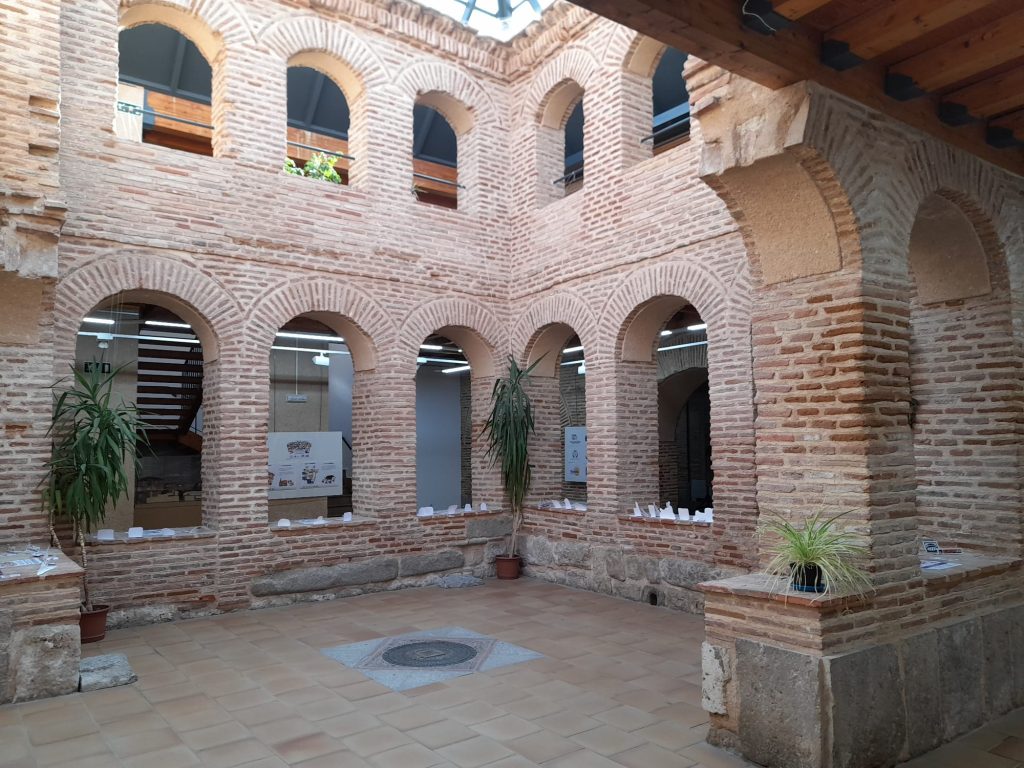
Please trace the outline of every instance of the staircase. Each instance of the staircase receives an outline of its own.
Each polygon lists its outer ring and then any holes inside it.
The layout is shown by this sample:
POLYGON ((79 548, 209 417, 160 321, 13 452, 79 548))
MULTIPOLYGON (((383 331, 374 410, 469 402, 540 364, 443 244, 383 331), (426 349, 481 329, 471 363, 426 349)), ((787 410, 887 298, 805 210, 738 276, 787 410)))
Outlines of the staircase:
POLYGON ((191 334, 146 331, 146 338, 138 341, 138 365, 137 404, 147 425, 146 433, 151 442, 169 441, 178 443, 197 452, 202 449, 202 431, 193 427, 202 402, 202 352, 199 342, 187 337, 191 334))

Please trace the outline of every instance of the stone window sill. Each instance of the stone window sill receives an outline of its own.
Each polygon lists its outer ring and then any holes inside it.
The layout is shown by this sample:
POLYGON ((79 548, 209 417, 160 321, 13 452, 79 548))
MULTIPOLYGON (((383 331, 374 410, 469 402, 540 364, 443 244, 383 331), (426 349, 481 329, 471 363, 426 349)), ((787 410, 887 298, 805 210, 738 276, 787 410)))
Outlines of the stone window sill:
POLYGON ((941 560, 951 564, 956 563, 956 567, 937 570, 922 568, 921 573, 927 587, 951 585, 963 581, 995 575, 1019 567, 1024 563, 1021 559, 1008 556, 992 556, 965 552, 957 554, 926 553, 921 556, 922 561, 929 560, 941 560))
POLYGON ((485 511, 476 510, 468 512, 461 509, 455 512, 450 514, 446 511, 441 513, 436 512, 432 515, 428 516, 422 516, 416 515, 416 519, 423 523, 427 524, 434 522, 463 518, 484 517, 495 516, 503 514, 502 509, 489 509, 485 511))
POLYGON ((141 537, 129 538, 126 531, 114 532, 114 540, 98 540, 94 534, 88 535, 85 542, 91 546, 124 545, 132 545, 156 542, 190 540, 216 537, 217 531, 204 526, 190 527, 166 529, 174 532, 169 535, 145 535, 141 537))
POLYGON ((325 529, 355 528, 372 527, 378 525, 378 520, 371 518, 355 517, 349 521, 344 521, 340 518, 325 518, 322 523, 301 523, 293 520, 289 527, 279 527, 275 522, 269 525, 270 532, 275 534, 308 533, 325 529))
POLYGON ((556 508, 556 507, 534 505, 526 505, 527 509, 540 512, 551 513, 555 513, 563 515, 577 516, 581 517, 586 516, 589 510, 568 509, 563 507, 556 508))
POLYGON ((675 519, 675 520, 646 517, 638 517, 631 514, 622 514, 618 516, 621 522, 640 525, 681 526, 685 526, 706 529, 710 529, 714 522, 675 519))

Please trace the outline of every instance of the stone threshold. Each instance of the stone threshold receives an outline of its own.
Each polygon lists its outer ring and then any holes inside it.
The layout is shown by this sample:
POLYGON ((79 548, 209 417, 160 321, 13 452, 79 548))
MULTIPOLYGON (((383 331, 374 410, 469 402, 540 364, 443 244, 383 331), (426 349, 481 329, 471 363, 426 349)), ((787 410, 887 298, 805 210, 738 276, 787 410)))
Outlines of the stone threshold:
POLYGON ((114 532, 114 538, 101 540, 97 539, 95 534, 86 535, 86 544, 92 547, 112 545, 128 545, 147 544, 155 542, 190 540, 216 537, 218 532, 213 529, 205 526, 187 527, 166 529, 174 532, 169 535, 152 535, 129 538, 126 531, 114 532))

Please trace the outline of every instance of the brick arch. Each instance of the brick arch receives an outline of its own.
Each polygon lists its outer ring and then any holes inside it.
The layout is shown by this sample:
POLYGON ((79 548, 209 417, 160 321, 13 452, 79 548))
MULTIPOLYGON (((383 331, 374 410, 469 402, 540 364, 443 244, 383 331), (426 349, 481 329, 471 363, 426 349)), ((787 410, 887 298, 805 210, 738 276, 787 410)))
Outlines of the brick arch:
POLYGON ((504 128, 505 123, 490 94, 479 82, 456 67, 439 62, 418 60, 411 63, 398 72, 394 79, 395 87, 412 101, 421 101, 439 110, 451 124, 458 134, 462 135, 476 124, 504 128), (459 114, 451 108, 454 101, 465 110, 465 114, 459 114), (439 100, 423 99, 436 94, 447 96, 447 100, 439 100))
POLYGON ((230 47, 249 45, 254 41, 247 19, 233 0, 106 0, 112 9, 118 9, 121 27, 132 27, 148 23, 157 23, 174 28, 193 41, 212 67, 224 44, 230 47))
MULTIPOLYGON (((386 67, 376 53, 345 25, 327 20, 317 15, 306 14, 297 16, 290 15, 270 23, 257 32, 257 39, 282 59, 289 62, 298 55, 313 52, 321 52, 336 60, 351 72, 351 77, 341 77, 343 82, 338 82, 350 103, 359 98, 364 88, 375 88, 391 80, 386 67)), ((338 79, 333 72, 326 72, 334 79, 338 79)))
POLYGON ((639 76, 646 78, 653 77, 662 56, 667 49, 667 45, 646 35, 627 30, 630 34, 618 34, 611 42, 606 59, 614 65, 639 76))
POLYGON ((522 118, 543 124, 545 112, 552 94, 563 84, 570 81, 576 83, 584 93, 591 87, 599 71, 599 64, 591 52, 579 47, 568 47, 556 58, 550 61, 535 74, 523 104, 522 118))
POLYGON ((1011 196, 1000 178, 982 163, 962 153, 954 152, 929 140, 914 143, 908 150, 905 161, 908 172, 900 179, 898 204, 893 207, 893 219, 899 250, 905 254, 909 251, 912 230, 922 207, 929 198, 936 195, 949 201, 959 209, 971 224, 979 237, 993 282, 1006 280, 1008 276, 1008 260, 1002 240, 996 228, 996 222, 1004 200, 1011 196))
POLYGON ((476 302, 459 298, 441 298, 420 306, 410 313, 401 327, 399 350, 401 354, 400 365, 414 372, 420 344, 432 333, 443 332, 462 346, 471 365, 473 377, 493 376, 500 368, 506 333, 502 325, 492 313, 476 302), (454 331, 461 338, 455 338, 450 334, 454 331), (468 332, 460 335, 460 329, 468 332))
POLYGON ((253 302, 253 309, 246 315, 246 324, 255 346, 251 353, 265 365, 276 334, 282 326, 299 315, 309 315, 322 322, 344 337, 353 357, 353 363, 356 371, 374 370, 380 362, 379 350, 395 338, 395 328, 387 314, 375 301, 361 291, 347 284, 318 278, 308 278, 287 283, 271 290, 253 302))
POLYGON ((74 359, 76 334, 84 316, 98 304, 111 296, 124 293, 171 309, 192 325, 201 343, 206 364, 219 359, 221 340, 230 336, 241 320, 241 311, 231 293, 217 280, 195 267, 179 261, 152 255, 127 254, 93 261, 74 270, 57 284, 55 293, 56 359, 61 362, 74 359))
MULTIPOLYGON (((523 364, 533 364, 541 352, 540 348, 545 330, 555 326, 566 326, 578 335, 585 349, 596 340, 596 320, 592 311, 582 300, 567 294, 548 295, 538 301, 532 302, 516 324, 512 336, 513 348, 523 364)), ((554 375, 553 367, 556 361, 552 358, 537 368, 538 375, 554 375)))
POLYGON ((650 359, 656 337, 652 335, 649 346, 635 335, 645 332, 635 324, 642 309, 661 299, 675 298, 684 299, 694 306, 708 325, 709 352, 717 347, 728 348, 730 341, 748 335, 744 345, 749 347, 750 295, 739 280, 728 286, 709 270, 698 263, 673 261, 641 268, 625 279, 608 300, 600 320, 600 327, 603 337, 615 339, 615 355, 620 359, 626 354, 632 359, 645 359, 642 349, 647 349, 646 359, 650 359))

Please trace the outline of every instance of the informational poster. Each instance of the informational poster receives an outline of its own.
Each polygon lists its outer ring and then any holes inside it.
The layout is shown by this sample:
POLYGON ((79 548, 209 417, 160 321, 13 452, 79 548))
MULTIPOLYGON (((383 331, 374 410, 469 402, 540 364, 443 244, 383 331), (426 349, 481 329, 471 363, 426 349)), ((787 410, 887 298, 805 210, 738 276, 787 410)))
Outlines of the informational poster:
POLYGON ((587 427, 565 427, 565 454, 564 461, 566 482, 581 483, 587 483, 587 427))
POLYGON ((341 495, 343 488, 343 457, 344 443, 342 431, 329 432, 273 432, 268 434, 268 494, 270 499, 284 499, 341 495))

